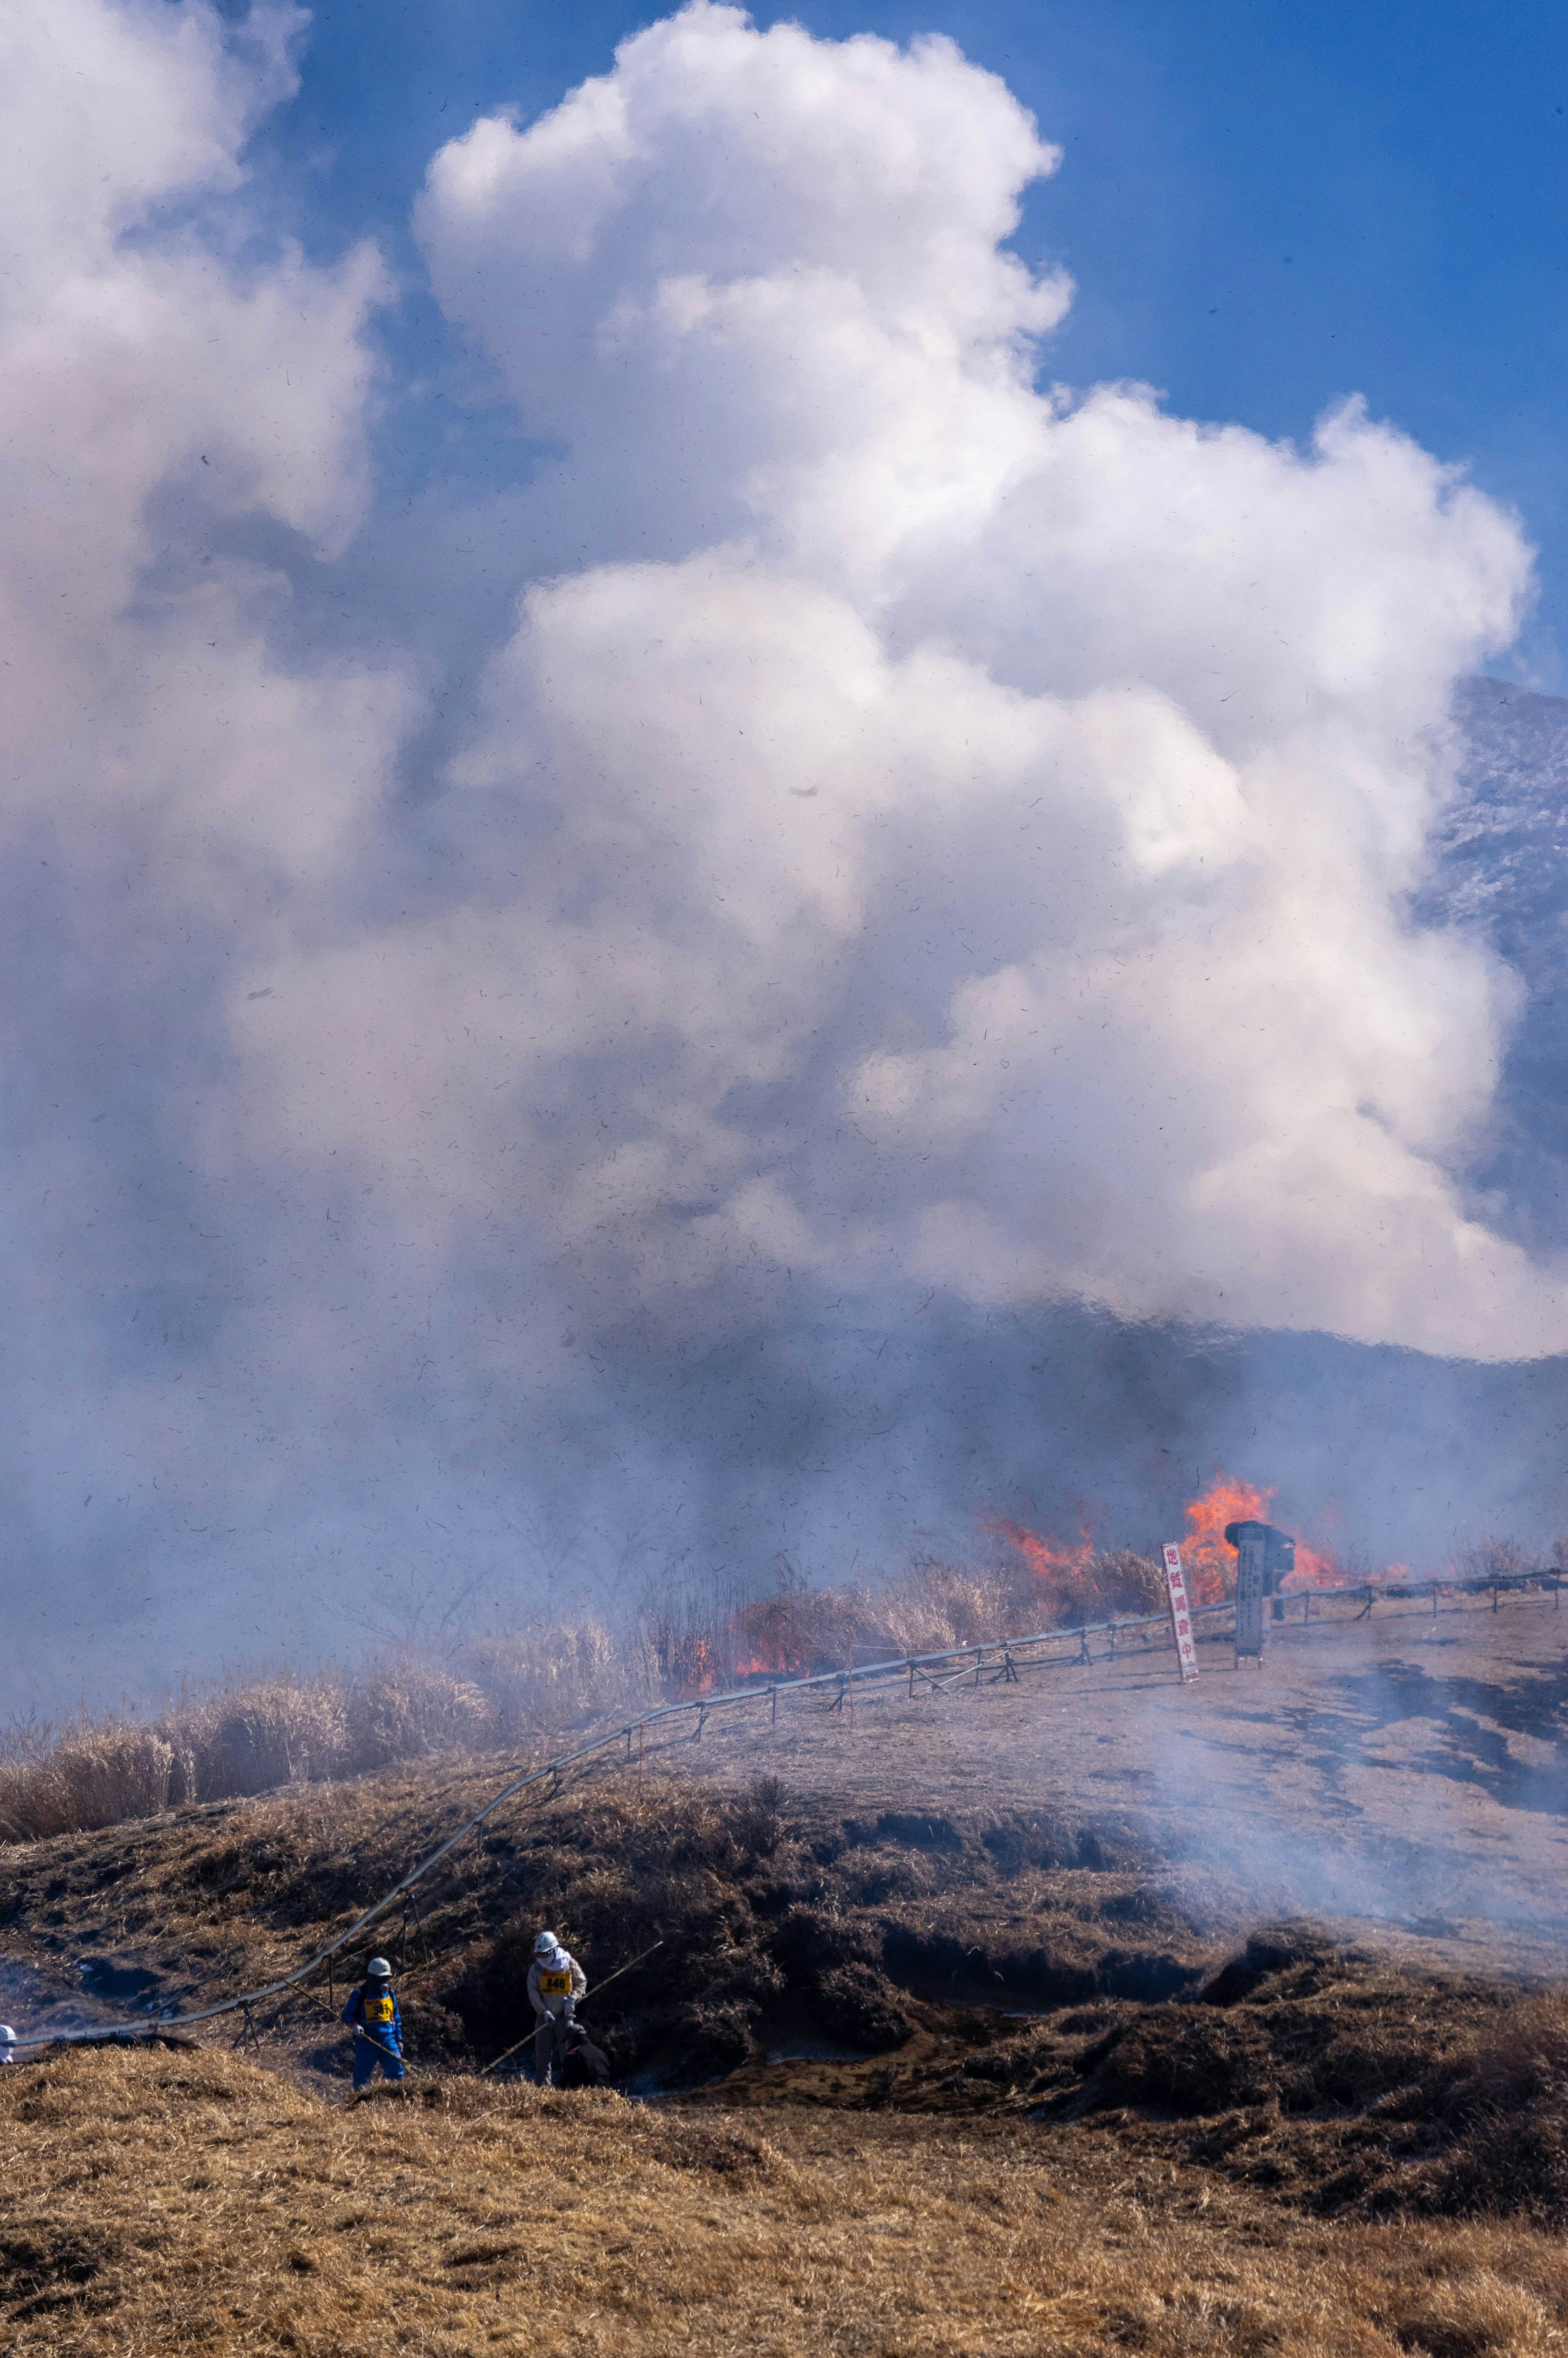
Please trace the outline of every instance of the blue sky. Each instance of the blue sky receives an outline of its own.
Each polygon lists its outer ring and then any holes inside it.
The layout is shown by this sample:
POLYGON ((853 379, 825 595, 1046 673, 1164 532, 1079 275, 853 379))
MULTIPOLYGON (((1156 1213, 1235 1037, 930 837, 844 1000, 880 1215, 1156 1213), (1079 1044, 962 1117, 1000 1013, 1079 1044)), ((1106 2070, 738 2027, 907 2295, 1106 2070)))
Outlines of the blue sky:
MULTIPOLYGON (((1541 603, 1509 669, 1549 690, 1568 688, 1568 474, 1561 415, 1568 337, 1568 44, 1563 11, 1543 5, 1249 6, 1227 0, 1184 6, 1110 0, 1036 8, 973 1, 917 7, 865 3, 755 12, 762 26, 791 15, 822 36, 872 30, 900 42, 935 28, 1005 78, 1066 154, 1058 178, 1032 193, 1019 243, 1031 259, 1065 261, 1079 283, 1075 308, 1049 348, 1045 371, 1077 385, 1126 374, 1159 384, 1180 415, 1243 422, 1271 436, 1303 437, 1325 404, 1351 391, 1519 510, 1541 550, 1541 603)), ((368 230, 395 256, 407 291, 388 333, 412 373, 454 359, 406 232, 408 208, 434 148, 481 112, 512 105, 525 121, 610 62, 616 41, 654 14, 611 6, 330 0, 315 13, 298 98, 265 136, 302 233, 317 249, 368 230)), ((383 437, 388 479, 404 487, 432 458, 428 406, 399 398, 383 437)), ((489 483, 527 463, 496 414, 479 408, 462 421, 468 471, 489 483)), ((440 471, 449 479, 460 459, 444 404, 440 471)))

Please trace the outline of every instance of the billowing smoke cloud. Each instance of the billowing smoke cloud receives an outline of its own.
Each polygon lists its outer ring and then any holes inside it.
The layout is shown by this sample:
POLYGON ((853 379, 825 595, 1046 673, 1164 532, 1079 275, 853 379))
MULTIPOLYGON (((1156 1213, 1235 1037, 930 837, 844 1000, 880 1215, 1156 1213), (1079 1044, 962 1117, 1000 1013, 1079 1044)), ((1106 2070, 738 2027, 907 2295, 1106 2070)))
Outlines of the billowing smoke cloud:
POLYGON ((1528 568, 1512 523, 1353 406, 1325 421, 1311 457, 1168 417, 1136 386, 1072 399, 1033 390, 1037 342, 1069 299, 1001 251, 1024 186, 1057 161, 1003 87, 935 39, 904 56, 871 39, 835 47, 700 5, 625 45, 613 72, 527 130, 489 120, 436 157, 418 220, 439 297, 496 361, 530 430, 568 446, 540 504, 593 519, 605 559, 529 591, 517 635, 492 665, 485 723, 456 774, 471 791, 548 816, 501 920, 467 912, 399 940, 406 998, 385 1009, 357 1090, 332 1077, 305 1124, 381 1158, 416 1146, 430 1079, 401 1049, 416 1002, 464 1010, 472 1047, 442 1056, 440 1125, 474 1141, 464 1181, 494 1165, 503 1131, 539 1177, 557 1249, 614 1260, 644 1294, 743 1264, 819 1272, 857 1292, 916 1280, 995 1303, 1083 1295, 1125 1314, 1217 1316, 1498 1357, 1547 1350, 1568 1338, 1563 1291, 1472 1216, 1452 1174, 1488 1105, 1509 986, 1470 942, 1412 926, 1405 907, 1453 760, 1445 723, 1454 679, 1510 637, 1528 568), (568 1050, 597 1109, 566 1141, 534 1120, 539 1074, 568 1050))
POLYGON ((6 308, 7 1048, 20 1111, 11 1141, 10 1445, 18 1563, 70 1574, 40 1657, 58 1662, 84 1617, 158 1653, 341 1641, 635 1566, 793 1548, 825 1571, 968 1513, 990 1487, 1119 1489, 1118 1451, 1157 1492, 1155 1455, 1214 1443, 1195 1403, 1247 1393, 1227 1346, 1171 1400, 1172 1322, 1292 1330, 1499 1361, 1568 1346, 1563 1282, 1468 1198, 1517 990, 1478 936, 1410 914, 1456 764, 1454 682, 1510 640, 1529 586, 1515 522, 1355 405, 1325 419, 1310 453, 1170 417, 1147 388, 1037 389, 1071 291, 1007 252, 1022 190, 1058 162, 1004 87, 943 41, 828 43, 701 4, 650 29, 538 124, 488 119, 434 157, 416 222, 438 299, 550 456, 492 523, 521 598, 451 759, 429 775, 410 752, 443 698, 429 648, 308 622, 367 511, 372 314, 391 290, 372 250, 321 268, 273 237, 241 163, 256 119, 291 87, 303 16, 258 5, 237 30, 192 0, 61 0, 9 20, 6 199, 28 249, 6 308), (1046 1385, 998 1396, 984 1368, 1052 1363, 1046 1385))
MULTIPOLYGON (((240 547, 240 527, 318 557, 340 550, 362 519, 368 485, 363 427, 374 362, 362 331, 388 285, 373 249, 320 270, 289 249, 251 259, 239 155, 259 115, 292 88, 301 12, 262 4, 232 33, 213 11, 152 1, 55 0, 9 12, 0 86, 5 210, 13 232, 0 319, 5 537, 0 567, 5 683, 4 1019, 8 1101, 5 1422, 19 1648, 99 1622, 108 1658, 168 1558, 255 1510, 254 1469, 225 1497, 235 1458, 275 1422, 248 1307, 265 1294, 265 1241, 223 1195, 221 1139, 243 1081, 217 997, 221 978, 279 941, 297 948, 351 872, 412 706, 409 688, 365 662, 286 670, 269 651, 269 626, 287 579, 240 547)), ((264 1617, 252 1606, 233 1634, 241 1647, 264 1617)))

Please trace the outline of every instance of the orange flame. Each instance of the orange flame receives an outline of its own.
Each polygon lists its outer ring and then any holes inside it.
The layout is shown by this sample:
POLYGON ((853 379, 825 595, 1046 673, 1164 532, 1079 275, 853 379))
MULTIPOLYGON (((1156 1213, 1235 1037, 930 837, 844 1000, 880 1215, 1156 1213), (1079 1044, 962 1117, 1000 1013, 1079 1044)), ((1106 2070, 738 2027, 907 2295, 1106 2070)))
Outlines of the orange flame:
MULTIPOLYGON (((1189 1597, 1195 1606, 1221 1603, 1234 1592, 1236 1554, 1223 1536, 1228 1523, 1249 1520, 1267 1521, 1275 1492, 1217 1471, 1206 1490, 1184 1507, 1187 1530, 1181 1544, 1189 1597)), ((1342 1577, 1333 1557, 1296 1540, 1294 1571, 1282 1576, 1281 1590, 1293 1592, 1333 1585, 1342 1577)))
POLYGON ((666 1692, 676 1700, 695 1699, 711 1691, 717 1682, 718 1668, 714 1650, 706 1637, 690 1629, 665 1629, 656 1640, 657 1657, 666 1692))
POLYGON ((736 1657, 735 1675, 741 1678, 763 1675, 790 1676, 799 1674, 806 1667, 808 1632, 803 1622, 800 1595, 791 1590, 742 1606, 730 1616, 727 1635, 736 1657))
POLYGON ((1181 1543, 1189 1601, 1195 1606, 1220 1604, 1234 1590, 1236 1556, 1223 1537, 1227 1523, 1245 1520, 1266 1520, 1275 1490, 1262 1488, 1220 1472, 1215 1475, 1207 1489, 1185 1506, 1186 1530, 1181 1543))
POLYGON ((1002 1541, 1022 1557, 1043 1584, 1043 1602, 1046 1614, 1057 1623, 1098 1617, 1095 1609, 1100 1601, 1089 1577, 1089 1566, 1096 1549, 1087 1530, 1082 1529, 1078 1544, 1056 1545, 1013 1521, 995 1514, 982 1517, 983 1529, 1002 1541))
MULTIPOLYGON (((1267 1521, 1275 1491, 1218 1471, 1204 1492, 1184 1506, 1185 1530, 1181 1541, 1188 1596, 1194 1606, 1221 1604, 1234 1592, 1237 1555, 1223 1535, 1227 1525, 1243 1520, 1267 1521)), ((1095 1618, 1103 1603, 1094 1588, 1089 1568, 1096 1549, 1088 1531, 1083 1529, 1078 1545, 1057 1544, 1005 1518, 994 1514, 982 1519, 985 1528, 1020 1555, 1043 1583, 1045 1610, 1060 1622, 1095 1618)), ((1294 1569, 1281 1585, 1292 1591, 1334 1585, 1341 1575, 1333 1557, 1297 1540, 1294 1569)))
MULTIPOLYGON (((1281 1585, 1283 1590, 1293 1593, 1311 1588, 1325 1588, 1340 1584, 1346 1575, 1331 1555, 1318 1552, 1298 1540, 1295 1549, 1294 1571, 1283 1576, 1281 1585)), ((1400 1576, 1404 1568, 1399 1565, 1390 1565, 1384 1576, 1391 1579, 1400 1576)))

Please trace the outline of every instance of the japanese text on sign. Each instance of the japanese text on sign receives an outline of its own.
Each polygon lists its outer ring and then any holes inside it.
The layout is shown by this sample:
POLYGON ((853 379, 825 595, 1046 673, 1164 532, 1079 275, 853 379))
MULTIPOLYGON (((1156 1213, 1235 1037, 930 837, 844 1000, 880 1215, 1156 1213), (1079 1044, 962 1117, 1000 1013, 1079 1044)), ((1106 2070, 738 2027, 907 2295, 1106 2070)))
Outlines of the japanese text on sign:
POLYGON ((1173 1632, 1182 1683, 1185 1684, 1198 1676, 1198 1665, 1179 1545, 1167 1542, 1162 1547, 1172 1620, 1173 1632))

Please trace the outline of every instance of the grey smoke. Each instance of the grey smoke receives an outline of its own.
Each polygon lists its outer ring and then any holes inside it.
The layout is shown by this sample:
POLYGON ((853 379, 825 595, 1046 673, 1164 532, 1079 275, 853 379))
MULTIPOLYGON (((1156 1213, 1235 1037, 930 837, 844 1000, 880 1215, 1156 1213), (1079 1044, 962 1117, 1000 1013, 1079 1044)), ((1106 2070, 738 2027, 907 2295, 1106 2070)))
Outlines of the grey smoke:
POLYGON ((369 248, 327 268, 276 245, 244 187, 243 138, 288 82, 297 15, 254 8, 241 51, 213 11, 65 0, 2 103, 38 133, 11 148, 33 275, 0 331, 16 455, 3 579, 15 684, 0 903, 6 1094, 4 1412, 6 1568, 19 1606, 1 1702, 21 1709, 221 1661, 346 1650, 587 1600, 618 1610, 652 1581, 864 1574, 923 1547, 962 1550, 985 1508, 1148 1545, 1217 1465, 1279 1487, 1278 1513, 1373 1556, 1441 1553, 1485 1527, 1563 1528, 1558 858, 1552 813, 1565 710, 1466 678, 1515 629, 1529 566, 1515 525, 1392 432, 1342 411, 1304 455, 1173 420, 1140 388, 1042 396, 1034 375, 1070 288, 1032 282, 1004 248, 1022 186, 1056 163, 1005 91, 944 43, 836 45, 701 5, 650 31, 543 126, 487 123, 436 159, 419 218, 437 291, 548 458, 481 498, 440 487, 410 516, 377 504, 367 432, 386 273, 369 248))

